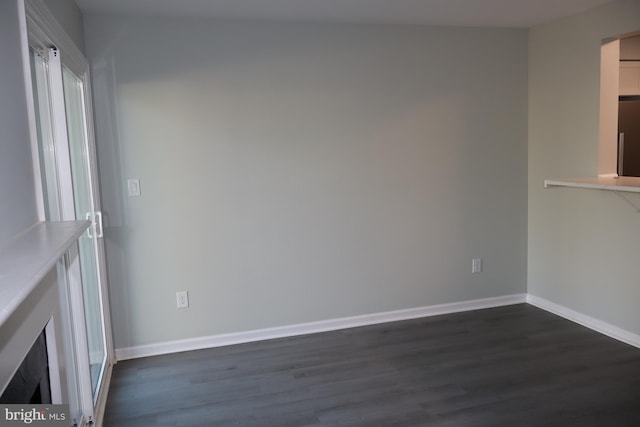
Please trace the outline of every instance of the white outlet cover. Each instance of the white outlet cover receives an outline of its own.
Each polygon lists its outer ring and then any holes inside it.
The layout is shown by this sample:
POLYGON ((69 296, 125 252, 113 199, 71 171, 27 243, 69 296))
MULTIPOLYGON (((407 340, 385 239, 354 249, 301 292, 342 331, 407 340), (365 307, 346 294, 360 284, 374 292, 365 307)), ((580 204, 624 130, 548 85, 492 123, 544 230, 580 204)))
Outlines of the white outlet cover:
POLYGON ((189 306, 189 302, 188 291, 180 291, 176 293, 176 300, 177 308, 188 308, 189 306))

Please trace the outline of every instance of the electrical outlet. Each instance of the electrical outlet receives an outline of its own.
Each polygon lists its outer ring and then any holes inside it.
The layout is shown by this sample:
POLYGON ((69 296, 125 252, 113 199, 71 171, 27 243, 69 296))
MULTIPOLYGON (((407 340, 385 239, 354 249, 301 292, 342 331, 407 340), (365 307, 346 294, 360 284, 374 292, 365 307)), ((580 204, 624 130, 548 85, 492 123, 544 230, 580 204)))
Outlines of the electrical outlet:
POLYGON ((189 306, 189 302, 188 291, 180 291, 176 293, 177 307, 178 308, 188 308, 189 306))
POLYGON ((480 258, 474 258, 472 261, 472 273, 478 273, 482 272, 482 259, 480 258))

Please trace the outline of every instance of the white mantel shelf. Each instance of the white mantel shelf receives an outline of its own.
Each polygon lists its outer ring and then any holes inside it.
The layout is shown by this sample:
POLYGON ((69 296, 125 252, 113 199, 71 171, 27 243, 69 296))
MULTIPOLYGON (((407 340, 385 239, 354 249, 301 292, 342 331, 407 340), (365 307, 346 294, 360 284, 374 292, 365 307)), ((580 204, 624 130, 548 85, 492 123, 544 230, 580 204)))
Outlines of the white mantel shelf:
POLYGON ((552 179, 545 180, 544 183, 545 188, 554 187, 564 187, 585 188, 603 190, 640 193, 640 178, 636 177, 599 177, 595 178, 561 179, 560 180, 552 179))
POLYGON ((90 221, 65 221, 63 222, 40 222, 29 228, 8 241, 0 243, 0 326, 4 323, 24 301, 56 263, 78 239, 82 235, 89 225, 90 221))

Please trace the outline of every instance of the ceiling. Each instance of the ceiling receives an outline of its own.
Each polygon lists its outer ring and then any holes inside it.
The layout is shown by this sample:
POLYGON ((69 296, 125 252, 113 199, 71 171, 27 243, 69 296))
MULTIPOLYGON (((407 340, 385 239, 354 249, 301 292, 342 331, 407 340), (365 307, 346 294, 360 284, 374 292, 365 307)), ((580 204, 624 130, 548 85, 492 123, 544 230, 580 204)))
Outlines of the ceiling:
POLYGON ((612 0, 75 0, 84 12, 112 13, 129 15, 207 17, 222 19, 256 19, 328 22, 415 24, 431 25, 496 27, 529 27, 581 12, 598 5, 610 2, 612 0))

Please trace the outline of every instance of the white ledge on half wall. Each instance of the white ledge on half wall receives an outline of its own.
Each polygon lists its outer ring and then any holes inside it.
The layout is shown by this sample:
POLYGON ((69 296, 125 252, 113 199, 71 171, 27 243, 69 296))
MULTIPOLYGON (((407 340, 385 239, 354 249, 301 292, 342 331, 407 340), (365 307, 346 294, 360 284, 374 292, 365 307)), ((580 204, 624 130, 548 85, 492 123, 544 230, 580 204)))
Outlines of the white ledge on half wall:
POLYGON ((37 286, 43 278, 84 232, 89 225, 89 221, 41 222, 36 224, 5 242, 0 242, 0 326, 4 323, 37 286))
POLYGON ((640 177, 629 177, 623 176, 621 177, 602 177, 588 178, 566 179, 549 179, 544 181, 545 188, 556 187, 565 187, 584 188, 604 190, 630 192, 640 193, 640 177))

